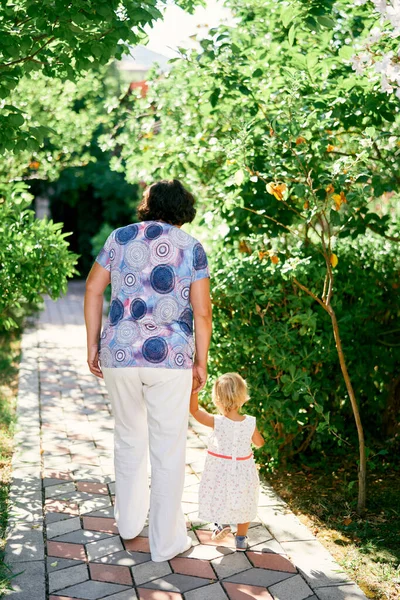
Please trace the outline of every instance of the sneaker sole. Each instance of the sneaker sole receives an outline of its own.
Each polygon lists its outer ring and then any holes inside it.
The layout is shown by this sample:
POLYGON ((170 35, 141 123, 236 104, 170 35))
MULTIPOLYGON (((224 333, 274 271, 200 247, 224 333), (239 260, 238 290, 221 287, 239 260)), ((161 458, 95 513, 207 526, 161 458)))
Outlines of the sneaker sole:
POLYGON ((211 539, 214 541, 220 541, 222 540, 229 535, 230 532, 231 534, 231 528, 229 527, 225 528, 223 530, 216 534, 211 536, 211 539))

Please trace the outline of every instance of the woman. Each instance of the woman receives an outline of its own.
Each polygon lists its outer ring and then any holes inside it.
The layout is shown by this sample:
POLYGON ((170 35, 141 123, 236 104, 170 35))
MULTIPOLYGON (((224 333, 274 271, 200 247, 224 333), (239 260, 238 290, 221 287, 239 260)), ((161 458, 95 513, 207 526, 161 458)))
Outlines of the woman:
POLYGON ((103 377, 111 400, 115 424, 114 436, 116 489, 115 515, 120 534, 125 539, 135 538, 142 531, 150 506, 149 537, 152 560, 159 562, 170 559, 191 547, 181 506, 184 481, 186 437, 191 389, 200 390, 205 384, 207 376, 207 356, 211 334, 211 308, 207 258, 201 243, 180 229, 183 224, 192 221, 195 215, 194 198, 177 180, 156 182, 145 191, 138 210, 139 222, 113 231, 96 259, 87 279, 85 299, 85 318, 87 330, 88 360, 90 371, 98 377, 103 377), (111 281, 112 294, 108 318, 100 337, 104 290, 111 281), (147 475, 148 447, 151 461, 151 493, 149 498, 147 475), (193 341, 193 319, 195 334, 195 345, 193 341))

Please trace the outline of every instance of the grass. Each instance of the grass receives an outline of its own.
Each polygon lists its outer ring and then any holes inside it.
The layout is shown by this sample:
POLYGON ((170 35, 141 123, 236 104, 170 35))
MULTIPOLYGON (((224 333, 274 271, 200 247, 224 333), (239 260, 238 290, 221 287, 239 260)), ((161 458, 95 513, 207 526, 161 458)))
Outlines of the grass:
POLYGON ((380 463, 369 468, 367 510, 363 519, 356 513, 357 487, 354 483, 357 477, 355 464, 333 457, 326 457, 326 466, 293 465, 265 477, 287 503, 300 520, 310 528, 318 539, 331 553, 348 574, 361 588, 368 597, 377 600, 400 600, 400 466, 399 455, 394 455, 389 459, 383 458, 380 463))
POLYGON ((5 544, 5 537, 8 518, 8 501, 9 485, 11 477, 11 464, 13 449, 13 433, 15 421, 15 410, 18 380, 18 369, 20 354, 20 335, 16 333, 0 333, 0 340, 0 598, 10 586, 11 572, 3 561, 5 544))

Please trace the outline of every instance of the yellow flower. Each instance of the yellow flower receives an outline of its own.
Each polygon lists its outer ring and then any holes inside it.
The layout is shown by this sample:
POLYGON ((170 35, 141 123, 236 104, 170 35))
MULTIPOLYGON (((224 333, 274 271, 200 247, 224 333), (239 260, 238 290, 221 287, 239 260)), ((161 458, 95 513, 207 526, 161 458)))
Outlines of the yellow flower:
POLYGON ((329 184, 325 189, 326 193, 329 195, 333 193, 335 189, 333 185, 331 184, 329 184))
POLYGON ((345 195, 343 191, 341 191, 340 194, 333 194, 332 198, 334 202, 336 210, 339 210, 342 204, 347 203, 347 200, 345 195))
POLYGON ((282 183, 273 183, 271 182, 267 184, 266 188, 268 193, 274 196, 279 201, 283 200, 284 193, 286 192, 287 188, 286 184, 282 183))
POLYGON ((270 258, 272 263, 276 265, 277 264, 279 263, 279 259, 278 256, 274 255, 271 255, 270 258))
POLYGON ((296 139, 296 145, 299 145, 303 143, 306 143, 306 139, 304 137, 300 136, 296 139))
POLYGON ((329 143, 326 149, 326 150, 328 153, 333 151, 334 150, 334 146, 330 144, 329 143))

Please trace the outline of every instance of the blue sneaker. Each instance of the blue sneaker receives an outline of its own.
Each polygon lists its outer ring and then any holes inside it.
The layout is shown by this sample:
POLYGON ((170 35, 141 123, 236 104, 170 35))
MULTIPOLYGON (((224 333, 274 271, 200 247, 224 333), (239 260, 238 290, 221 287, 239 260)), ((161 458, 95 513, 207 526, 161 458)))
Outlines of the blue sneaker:
POLYGON ((246 551, 248 548, 248 540, 247 536, 240 536, 236 535, 235 538, 236 551, 246 551))

